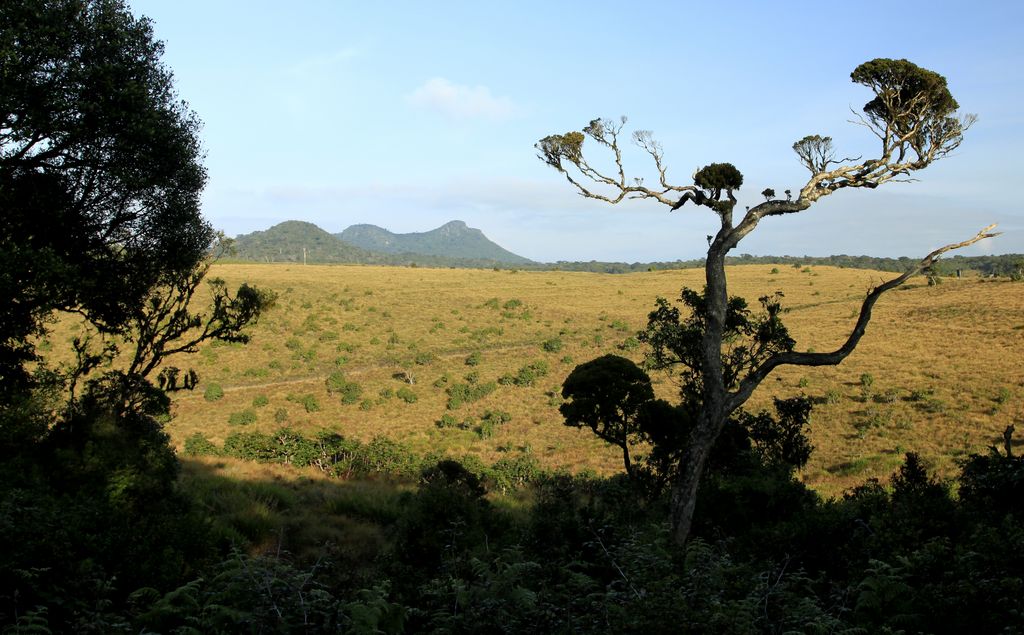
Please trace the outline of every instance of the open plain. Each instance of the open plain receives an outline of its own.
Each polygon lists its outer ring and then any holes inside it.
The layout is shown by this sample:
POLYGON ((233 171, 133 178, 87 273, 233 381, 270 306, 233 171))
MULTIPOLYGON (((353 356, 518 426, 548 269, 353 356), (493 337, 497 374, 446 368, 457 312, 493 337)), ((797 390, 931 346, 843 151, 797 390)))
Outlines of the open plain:
MULTIPOLYGON (((245 281, 278 293, 277 305, 254 327, 249 345, 212 344, 174 364, 200 373, 197 390, 177 393, 168 430, 178 448, 197 431, 216 443, 240 428, 270 432, 287 425, 305 435, 326 429, 364 442, 380 434, 402 442, 419 454, 474 455, 488 463, 504 456, 529 453, 545 467, 608 474, 622 469, 620 455, 585 431, 565 427, 558 411, 561 382, 576 364, 610 352, 641 360, 644 348, 634 340, 657 296, 675 298, 682 286, 700 287, 701 269, 614 275, 609 274, 383 267, 220 264, 211 273, 234 285, 245 281), (450 387, 494 384, 493 389, 472 403, 451 404, 450 387), (532 363, 538 371, 529 386, 510 383, 509 378, 532 363), (478 424, 490 412, 504 414, 507 420, 484 433, 478 424)), ((1001 442, 1002 430, 1024 414, 1024 291, 1018 283, 978 278, 947 279, 931 287, 921 277, 882 298, 860 347, 839 367, 781 369, 758 390, 747 409, 770 408, 771 398, 805 394, 815 400, 809 435, 816 449, 800 478, 824 495, 836 495, 868 478, 886 479, 908 451, 918 451, 939 474, 951 474, 959 458, 1001 442)), ((730 268, 731 294, 745 297, 756 311, 758 296, 783 291, 786 322, 800 350, 831 350, 845 340, 867 289, 896 274, 851 269, 755 265, 730 268)), ((654 374, 658 395, 672 401, 676 389, 671 376, 654 374)))

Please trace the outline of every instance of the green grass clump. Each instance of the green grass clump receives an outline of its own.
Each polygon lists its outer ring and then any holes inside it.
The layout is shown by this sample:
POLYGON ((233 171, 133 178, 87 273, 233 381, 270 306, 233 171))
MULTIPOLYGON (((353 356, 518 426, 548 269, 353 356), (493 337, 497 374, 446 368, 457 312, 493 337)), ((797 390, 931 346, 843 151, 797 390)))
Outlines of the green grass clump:
POLYGON ((481 419, 480 424, 477 429, 477 434, 482 438, 490 438, 498 427, 512 420, 511 416, 508 412, 502 411, 492 411, 488 410, 481 419))
POLYGON ((339 371, 334 371, 326 380, 326 387, 329 393, 334 394, 340 394, 342 404, 350 404, 358 402, 362 394, 362 387, 357 383, 346 380, 344 374, 339 371))
POLYGON ((314 395, 310 394, 300 395, 290 394, 285 398, 289 401, 302 405, 307 413, 317 412, 321 410, 320 404, 314 395))
POLYGON ((547 375, 549 371, 549 367, 546 361, 541 360, 530 363, 522 367, 514 374, 507 374, 501 377, 497 382, 503 385, 513 385, 519 387, 528 387, 533 385, 539 379, 547 375))
POLYGON ((456 409, 467 403, 471 403, 479 400, 488 395, 496 389, 496 384, 491 382, 480 384, 454 384, 445 389, 448 395, 447 408, 450 410, 456 409))
POLYGON ((223 387, 216 383, 210 383, 205 388, 203 397, 207 401, 212 402, 221 399, 224 395, 223 387))
POLYGON ((559 352, 563 347, 563 340, 559 337, 553 337, 542 342, 541 346, 543 351, 552 353, 559 352))
POLYGON ((398 398, 407 403, 415 403, 417 400, 417 396, 412 390, 407 387, 403 386, 397 390, 396 395, 398 398))
POLYGON ((215 456, 220 452, 219 448, 215 445, 201 433, 196 432, 185 440, 184 447, 184 454, 187 456, 215 456))
POLYGON ((244 409, 246 410, 231 413, 228 421, 230 425, 248 425, 254 423, 257 418, 256 412, 251 409, 244 409))

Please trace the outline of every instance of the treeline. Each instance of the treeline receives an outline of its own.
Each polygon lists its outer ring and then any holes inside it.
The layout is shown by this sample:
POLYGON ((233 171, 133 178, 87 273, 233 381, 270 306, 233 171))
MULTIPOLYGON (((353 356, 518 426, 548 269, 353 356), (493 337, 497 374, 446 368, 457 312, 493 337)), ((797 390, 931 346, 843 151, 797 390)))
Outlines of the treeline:
MULTIPOLYGON (((753 264, 801 267, 806 266, 831 266, 845 268, 900 272, 907 271, 920 260, 915 258, 903 257, 895 258, 864 256, 835 255, 826 257, 804 256, 756 256, 748 254, 727 257, 727 265, 746 265, 753 264)), ((957 255, 941 260, 937 268, 939 275, 954 275, 957 270, 965 272, 972 271, 987 276, 1020 277, 1024 271, 1024 254, 1006 254, 1002 255, 966 256, 957 255)), ((524 268, 538 268, 568 271, 581 271, 605 273, 627 273, 658 270, 704 268, 704 259, 690 260, 663 261, 643 263, 602 262, 598 261, 580 262, 560 261, 534 267, 519 267, 524 268)))
MULTIPOLYGON (((619 274, 652 271, 704 268, 704 259, 646 262, 560 261, 549 263, 513 264, 491 260, 459 258, 408 253, 404 254, 384 254, 374 253, 370 256, 354 259, 326 259, 310 251, 308 264, 357 264, 441 268, 457 268, 536 271, 562 271, 619 274)), ((843 268, 888 271, 900 273, 909 269, 919 261, 915 258, 903 257, 896 258, 838 255, 824 257, 806 256, 758 256, 744 254, 727 257, 727 265, 747 265, 754 264, 798 267, 811 266, 830 266, 843 268)), ((954 275, 958 269, 964 273, 973 272, 980 275, 1019 278, 1024 277, 1024 253, 980 256, 952 256, 944 259, 934 268, 939 275, 954 275)), ((261 257, 227 258, 223 262, 302 263, 302 251, 286 252, 261 257)))

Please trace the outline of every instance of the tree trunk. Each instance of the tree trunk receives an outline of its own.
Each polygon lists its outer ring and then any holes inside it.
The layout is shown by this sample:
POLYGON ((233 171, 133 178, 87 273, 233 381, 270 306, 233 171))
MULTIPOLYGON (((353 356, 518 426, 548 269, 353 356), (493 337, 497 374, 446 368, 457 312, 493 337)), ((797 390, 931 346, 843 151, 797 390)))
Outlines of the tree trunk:
POLYGON ((690 532, 700 482, 708 456, 729 414, 726 408, 727 388, 724 383, 721 352, 727 306, 727 283, 724 268, 725 261, 722 240, 730 228, 724 218, 723 229, 710 247, 705 266, 706 279, 705 300, 707 304, 707 321, 702 343, 702 356, 703 404, 696 425, 691 433, 676 476, 672 483, 671 506, 671 516, 674 539, 679 546, 685 544, 690 532))
POLYGON ((694 431, 690 436, 689 444, 683 455, 677 474, 672 483, 670 507, 672 529, 675 542, 680 546, 684 545, 690 533, 700 482, 709 453, 717 437, 720 426, 716 426, 705 409, 701 415, 694 431))

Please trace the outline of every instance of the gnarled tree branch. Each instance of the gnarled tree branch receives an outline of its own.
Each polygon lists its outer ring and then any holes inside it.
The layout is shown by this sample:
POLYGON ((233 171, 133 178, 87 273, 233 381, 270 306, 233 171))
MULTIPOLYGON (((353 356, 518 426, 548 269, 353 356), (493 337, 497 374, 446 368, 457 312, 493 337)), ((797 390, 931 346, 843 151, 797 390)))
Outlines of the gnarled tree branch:
POLYGON ((730 411, 741 406, 751 395, 753 391, 773 370, 783 365, 817 366, 838 365, 854 350, 865 333, 871 318, 874 305, 884 293, 898 287, 914 276, 928 269, 944 253, 971 245, 984 239, 999 236, 991 231, 996 225, 992 224, 984 228, 970 239, 944 246, 931 252, 905 273, 870 290, 862 304, 858 319, 846 341, 834 351, 817 353, 789 351, 775 354, 749 373, 740 383, 739 388, 729 396, 728 405, 730 411))

